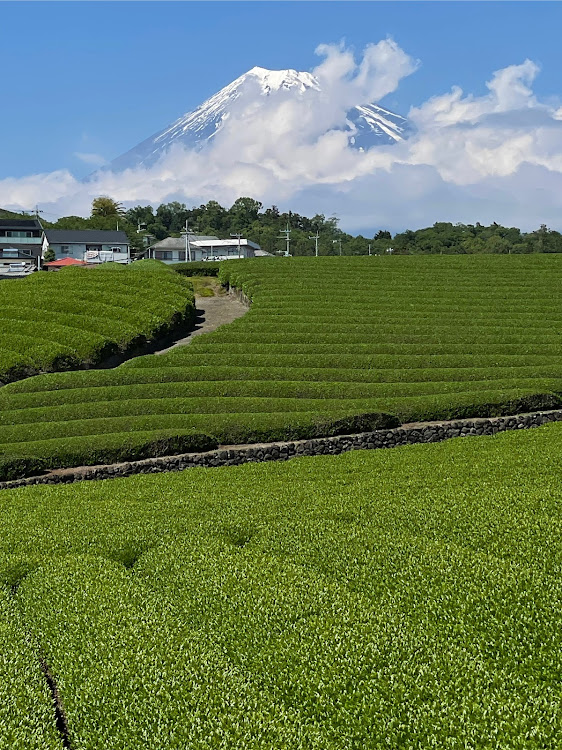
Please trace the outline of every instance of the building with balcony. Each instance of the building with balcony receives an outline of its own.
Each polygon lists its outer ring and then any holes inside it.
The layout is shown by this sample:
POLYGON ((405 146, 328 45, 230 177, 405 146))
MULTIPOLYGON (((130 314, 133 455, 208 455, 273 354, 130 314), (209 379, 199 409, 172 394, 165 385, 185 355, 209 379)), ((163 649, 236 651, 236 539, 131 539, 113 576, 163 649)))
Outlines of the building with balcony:
POLYGON ((17 268, 23 273, 30 272, 38 268, 42 254, 44 238, 43 229, 38 219, 32 218, 23 218, 21 219, 0 219, 0 274, 8 274, 17 268))
POLYGON ((93 264, 108 262, 114 262, 125 264, 130 263, 130 249, 128 237, 124 231, 102 230, 64 230, 46 229, 43 246, 43 255, 49 247, 55 252, 55 261, 64 258, 71 258, 93 264))

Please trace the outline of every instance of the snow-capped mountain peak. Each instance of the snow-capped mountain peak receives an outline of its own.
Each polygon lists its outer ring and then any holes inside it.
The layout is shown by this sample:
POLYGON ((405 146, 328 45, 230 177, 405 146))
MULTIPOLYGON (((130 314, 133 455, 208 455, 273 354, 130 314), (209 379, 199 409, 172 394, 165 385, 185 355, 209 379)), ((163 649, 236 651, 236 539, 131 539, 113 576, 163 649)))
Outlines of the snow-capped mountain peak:
POLYGON ((305 72, 301 72, 291 69, 275 71, 256 66, 236 80, 242 81, 247 80, 252 77, 256 78, 261 84, 262 92, 267 95, 278 90, 283 89, 287 90, 294 89, 303 92, 310 88, 319 90, 319 86, 318 82, 312 74, 305 72))
MULTIPOLYGON (((249 86, 258 85, 262 96, 272 96, 281 91, 304 95, 308 89, 321 90, 318 80, 310 73, 293 70, 271 70, 256 66, 226 86, 195 109, 182 116, 169 126, 111 162, 106 169, 117 172, 142 166, 148 167, 155 163, 173 144, 178 143, 191 150, 201 150, 210 144, 229 116, 235 101, 245 96, 249 86)), ((404 118, 375 104, 360 104, 347 113, 350 145, 355 148, 365 149, 378 144, 388 145, 403 140, 407 122, 404 118)))

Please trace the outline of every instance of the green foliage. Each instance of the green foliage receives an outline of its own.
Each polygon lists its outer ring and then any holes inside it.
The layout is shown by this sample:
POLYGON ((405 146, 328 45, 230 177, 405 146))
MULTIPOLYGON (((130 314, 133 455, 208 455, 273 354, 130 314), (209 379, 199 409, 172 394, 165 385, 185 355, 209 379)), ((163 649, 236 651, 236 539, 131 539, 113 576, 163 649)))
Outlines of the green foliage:
POLYGON ((159 272, 169 273, 169 268, 166 264, 161 261, 154 259, 145 259, 136 261, 129 266, 130 270, 136 271, 140 271, 159 272))
POLYGON ((560 670, 562 666, 562 548, 560 467, 562 424, 536 430, 385 451, 357 451, 340 456, 159 475, 3 492, 0 526, 0 655, 7 688, 0 710, 0 748, 55 748, 53 712, 38 658, 40 652, 55 679, 66 714, 71 747, 122 750, 169 747, 222 750, 277 748, 332 750, 367 748, 497 747, 532 750, 559 747, 562 739, 560 670))
POLYGON ((46 470, 72 466, 106 464, 138 460, 154 457, 210 450, 216 448, 218 444, 215 438, 189 427, 182 431, 180 428, 129 431, 126 425, 117 421, 105 420, 106 430, 98 434, 89 434, 90 423, 85 419, 80 432, 75 437, 60 439, 41 439, 43 433, 23 430, 22 435, 32 439, 26 443, 25 452, 37 454, 31 457, 22 453, 22 446, 18 443, 5 447, 0 457, 0 481, 5 481, 24 476, 30 476, 46 470))
POLYGON ((91 213, 92 217, 116 217, 123 216, 125 212, 123 204, 107 196, 101 196, 94 199, 92 203, 92 209, 91 213))
POLYGON ((47 462, 43 459, 32 456, 22 456, 12 457, 0 454, 0 481, 9 481, 23 477, 27 477, 43 473, 47 467, 47 462))
POLYGON ((219 270, 219 262, 188 262, 186 263, 181 263, 169 264, 168 267, 181 274, 187 276, 218 276, 219 270))
POLYGON ((0 382, 8 382, 46 370, 62 370, 98 364, 110 355, 117 354, 163 334, 182 321, 188 324, 195 318, 192 285, 156 261, 145 261, 127 267, 116 264, 103 264, 94 269, 70 268, 55 274, 37 274, 5 287, 5 294, 0 304, 0 318, 2 325, 0 336, 0 382), (140 274, 138 269, 152 272, 140 274))
POLYGON ((103 196, 94 200, 100 204, 89 219, 75 216, 63 217, 53 224, 43 222, 47 227, 63 229, 115 229, 118 218, 120 228, 126 232, 133 249, 140 250, 150 243, 172 236, 178 236, 187 223, 199 233, 229 240, 232 233, 241 232, 269 253, 279 254, 285 251, 285 244, 280 234, 288 225, 291 231, 291 254, 297 256, 312 256, 315 252, 314 234, 319 233, 319 255, 336 256, 340 250, 344 256, 402 254, 496 254, 555 253, 562 252, 562 234, 543 225, 535 232, 523 233, 517 228, 504 227, 494 222, 490 225, 437 222, 431 227, 397 233, 393 238, 388 230, 380 229, 371 239, 362 235, 353 236, 339 229, 337 217, 318 214, 310 218, 291 211, 280 212, 276 205, 264 210, 261 203, 249 197, 239 197, 229 209, 214 201, 189 209, 185 204, 175 201, 158 206, 156 212, 152 206, 136 206, 124 212, 121 205, 109 198, 103 196))
MULTIPOLYGON (((219 281, 242 289, 254 302, 245 316, 164 355, 152 355, 132 359, 115 370, 44 374, 0 389, 0 450, 10 455, 50 455, 49 441, 75 441, 78 460, 86 438, 109 434, 192 429, 214 436, 223 444, 313 437, 342 429, 363 430, 369 415, 393 415, 402 422, 515 413, 521 411, 560 407, 562 390, 562 356, 560 341, 562 265, 555 254, 508 256, 491 255, 421 258, 407 257, 363 258, 265 258, 221 263, 219 281)), ((151 276, 127 270, 114 274, 131 288, 128 278, 151 276)), ((103 329, 89 322, 98 347, 104 346, 103 329)), ((187 280, 165 268, 160 276, 185 284, 187 280)), ((62 364, 69 353, 62 346, 56 352, 62 364)), ((70 317, 59 332, 71 335, 70 317)), ((29 323, 21 321, 21 332, 25 332, 29 323)))
MULTIPOLYGON (((515 254, 541 252, 562 252, 562 234, 549 229, 544 225, 537 231, 525 234, 517 228, 507 228, 495 223, 489 226, 484 226, 479 223, 472 225, 458 224, 454 225, 446 222, 437 222, 432 227, 396 234, 391 243, 397 253, 426 254, 430 253, 447 254, 470 254, 481 253, 504 254, 515 254)), ((388 244, 388 238, 380 241, 377 236, 373 247, 378 252, 384 252, 383 245, 388 244)))
POLYGON ((56 255, 54 250, 50 247, 48 247, 44 254, 43 258, 43 262, 52 262, 56 260, 56 255))
POLYGON ((3 688, 3 697, 0 703, 0 749, 9 750, 17 748, 33 750, 63 750, 63 745, 56 728, 51 694, 40 665, 40 657, 36 642, 30 637, 28 629, 11 589, 7 584, 0 587, 0 665, 3 688))

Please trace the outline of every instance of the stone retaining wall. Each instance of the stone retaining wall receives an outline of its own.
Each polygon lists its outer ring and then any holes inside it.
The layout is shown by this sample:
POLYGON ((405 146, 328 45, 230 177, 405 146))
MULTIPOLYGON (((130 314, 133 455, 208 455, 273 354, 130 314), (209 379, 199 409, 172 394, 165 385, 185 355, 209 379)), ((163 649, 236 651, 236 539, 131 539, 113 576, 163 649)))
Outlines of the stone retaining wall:
POLYGON ((85 480, 95 480, 129 476, 135 474, 144 474, 183 470, 188 468, 230 466, 251 462, 282 461, 301 456, 336 455, 352 450, 367 450, 396 447, 410 444, 438 442, 457 437, 490 435, 509 430, 535 428, 550 422, 562 421, 562 409, 503 417, 468 419, 445 422, 411 424, 387 430, 315 439, 242 446, 226 446, 209 452, 162 457, 111 465, 60 470, 44 475, 0 483, 0 490, 28 485, 69 483, 85 480))
POLYGON ((252 301, 241 289, 227 285, 227 290, 229 295, 234 297, 244 305, 249 308, 251 307, 252 301))

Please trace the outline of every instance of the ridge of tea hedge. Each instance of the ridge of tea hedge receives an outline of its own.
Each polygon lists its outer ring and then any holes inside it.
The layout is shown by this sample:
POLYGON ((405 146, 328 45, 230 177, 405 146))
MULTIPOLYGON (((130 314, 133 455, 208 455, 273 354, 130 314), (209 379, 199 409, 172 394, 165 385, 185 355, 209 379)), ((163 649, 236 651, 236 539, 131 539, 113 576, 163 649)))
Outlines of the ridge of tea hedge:
POLYGON ((162 335, 178 325, 190 326, 194 319, 194 298, 191 284, 161 264, 145 265, 140 261, 128 267, 98 268, 93 269, 71 268, 55 273, 38 273, 12 284, 3 284, 5 293, 0 303, 0 320, 3 324, 0 336, 0 384, 43 371, 95 365, 109 356, 162 335), (142 273, 135 271, 141 266, 146 270, 142 273))
POLYGON ((273 748, 349 750, 359 747, 500 747, 534 750, 559 746, 562 736, 560 671, 562 667, 562 540, 560 468, 562 424, 539 429, 386 451, 358 451, 335 457, 304 458, 281 464, 270 463, 50 487, 40 486, 4 492, 0 532, 0 579, 6 590, 6 607, 0 598, 0 640, 14 697, 28 696, 0 709, 0 748, 35 746, 23 734, 34 721, 38 732, 50 726, 43 694, 28 690, 41 674, 31 659, 29 643, 37 643, 61 692, 72 747, 123 750, 169 746, 224 750, 273 748))

